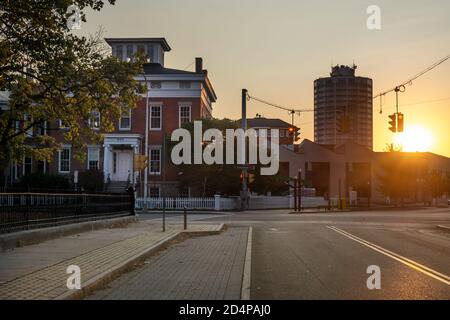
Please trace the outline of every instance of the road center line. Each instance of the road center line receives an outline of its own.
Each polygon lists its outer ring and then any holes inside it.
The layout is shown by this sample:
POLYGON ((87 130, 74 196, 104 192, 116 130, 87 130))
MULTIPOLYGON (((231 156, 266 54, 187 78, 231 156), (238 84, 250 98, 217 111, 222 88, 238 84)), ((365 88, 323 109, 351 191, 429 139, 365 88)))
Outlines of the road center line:
POLYGON ((366 246, 374 250, 391 258, 404 264, 413 269, 429 276, 433 278, 450 286, 450 277, 445 275, 425 266, 391 251, 380 246, 358 237, 350 233, 336 227, 332 226, 328 226, 326 227, 348 238, 366 246))

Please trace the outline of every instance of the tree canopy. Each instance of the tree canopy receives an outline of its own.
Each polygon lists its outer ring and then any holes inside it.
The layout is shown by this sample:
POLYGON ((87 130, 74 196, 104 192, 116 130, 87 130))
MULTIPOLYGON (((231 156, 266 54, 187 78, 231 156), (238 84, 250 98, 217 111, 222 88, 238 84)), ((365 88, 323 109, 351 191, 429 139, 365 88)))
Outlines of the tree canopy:
MULTIPOLYGON (((4 170, 10 160, 22 161, 24 155, 29 155, 39 160, 50 160, 53 153, 59 146, 53 137, 46 135, 34 136, 32 144, 25 143, 28 131, 38 129, 47 123, 47 131, 60 129, 54 125, 60 120, 68 128, 63 134, 65 142, 72 144, 75 156, 83 157, 82 147, 87 143, 101 139, 101 132, 113 131, 113 119, 119 117, 125 108, 133 108, 138 100, 138 93, 143 92, 143 88, 134 78, 142 69, 143 57, 138 57, 130 62, 123 62, 106 53, 100 33, 89 37, 77 36, 70 30, 67 22, 72 13, 66 9, 74 3, 68 0, 0 0, 0 91, 9 93, 8 105, 0 110, 0 170, 4 170), (94 130, 86 124, 99 112, 101 119, 100 130, 94 130)), ((100 11, 107 1, 93 0, 80 0, 75 3, 79 7, 81 20, 86 21, 84 10, 88 9, 100 11)), ((108 0, 112 6, 116 0, 108 0)))

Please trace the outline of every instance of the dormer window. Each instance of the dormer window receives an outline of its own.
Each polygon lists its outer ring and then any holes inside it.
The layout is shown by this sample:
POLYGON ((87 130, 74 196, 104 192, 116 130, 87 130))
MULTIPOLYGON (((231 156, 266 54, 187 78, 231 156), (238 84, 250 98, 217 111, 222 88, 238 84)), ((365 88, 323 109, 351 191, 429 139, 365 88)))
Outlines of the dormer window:
POLYGON ((145 46, 143 45, 138 45, 137 48, 137 52, 143 55, 145 55, 145 46))
POLYGON ((161 89, 162 85, 161 81, 151 81, 151 85, 150 83, 151 89, 161 89))
POLYGON ((147 55, 150 60, 150 62, 153 62, 155 58, 154 57, 154 46, 152 45, 148 45, 147 48, 147 55))
POLYGON ((190 89, 191 87, 191 82, 189 81, 180 81, 180 88, 183 89, 190 89))
POLYGON ((128 59, 132 59, 133 55, 133 45, 128 45, 126 46, 127 54, 127 59, 130 58, 128 59))
POLYGON ((121 45, 117 45, 115 54, 118 59, 122 61, 123 61, 123 46, 121 45))

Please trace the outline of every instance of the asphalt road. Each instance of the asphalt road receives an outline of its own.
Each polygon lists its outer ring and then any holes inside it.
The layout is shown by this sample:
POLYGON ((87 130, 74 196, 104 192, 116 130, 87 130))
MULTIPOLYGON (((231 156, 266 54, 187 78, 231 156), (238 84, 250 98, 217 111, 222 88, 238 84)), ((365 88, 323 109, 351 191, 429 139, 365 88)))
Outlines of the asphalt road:
POLYGON ((437 224, 450 224, 450 209, 426 209, 424 210, 408 210, 290 215, 285 211, 257 211, 214 217, 205 220, 222 221, 232 225, 244 225, 253 227, 251 285, 251 299, 450 299, 450 234, 436 229, 437 224), (370 290, 367 286, 367 281, 370 275, 366 272, 369 266, 378 266, 380 270, 381 288, 370 290))

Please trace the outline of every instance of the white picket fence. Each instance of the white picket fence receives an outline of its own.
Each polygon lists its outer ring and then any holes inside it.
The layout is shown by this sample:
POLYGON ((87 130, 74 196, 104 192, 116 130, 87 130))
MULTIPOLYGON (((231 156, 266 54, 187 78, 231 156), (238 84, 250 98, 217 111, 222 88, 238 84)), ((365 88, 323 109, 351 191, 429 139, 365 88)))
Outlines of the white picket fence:
MULTIPOLYGON (((213 197, 195 198, 169 197, 165 198, 165 208, 168 210, 183 210, 185 206, 189 210, 212 210, 216 211, 239 210, 241 207, 241 199, 238 197, 224 198, 217 195, 213 197)), ((248 205, 250 210, 269 209, 285 209, 294 208, 294 200, 293 196, 250 196, 248 205)), ((147 205, 145 205, 145 200, 142 198, 136 198, 136 209, 147 209, 152 210, 164 208, 164 198, 147 198, 147 205)), ((327 206, 329 202, 320 197, 302 197, 302 208, 314 208, 327 206)))
POLYGON ((136 198, 136 208, 141 209, 146 208, 151 210, 154 209, 164 209, 164 200, 165 202, 165 208, 169 210, 183 210, 185 206, 186 209, 195 210, 215 210, 215 199, 211 197, 209 198, 193 198, 171 197, 164 198, 147 198, 147 206, 145 206, 145 200, 141 198, 136 198))

